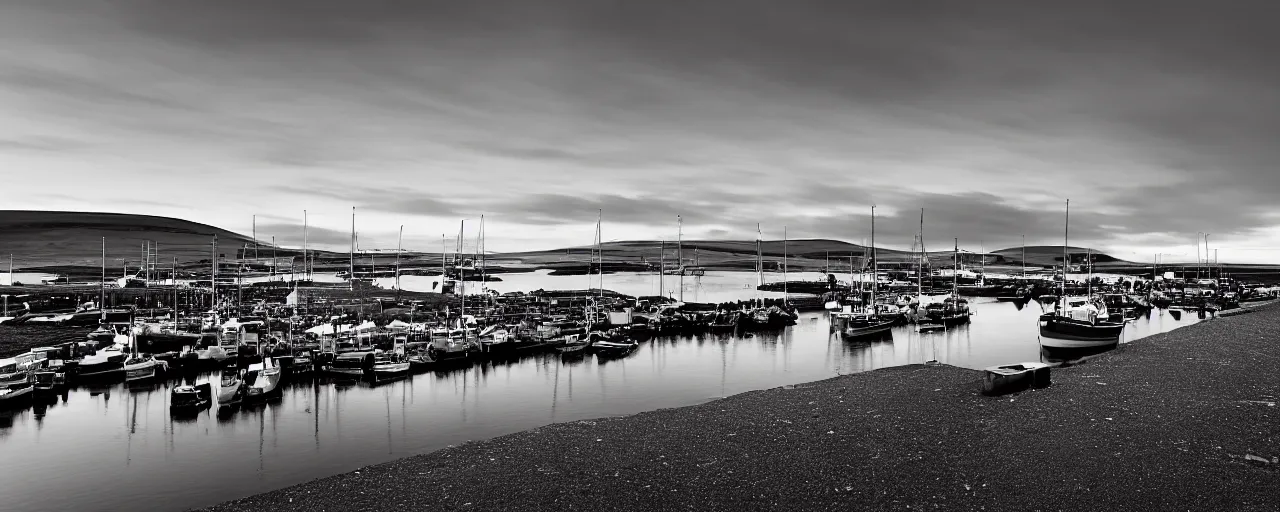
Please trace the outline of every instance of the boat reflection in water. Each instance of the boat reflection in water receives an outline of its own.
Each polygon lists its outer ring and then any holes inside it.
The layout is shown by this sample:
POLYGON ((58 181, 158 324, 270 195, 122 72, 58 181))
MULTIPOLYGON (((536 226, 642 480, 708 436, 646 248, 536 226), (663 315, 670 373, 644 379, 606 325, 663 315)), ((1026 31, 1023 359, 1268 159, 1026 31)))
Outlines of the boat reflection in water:
MULTIPOLYGON (((410 372, 401 378, 369 380, 363 377, 283 375, 271 400, 243 405, 218 403, 184 414, 171 414, 174 388, 207 384, 214 392, 223 388, 222 370, 127 384, 119 381, 71 388, 37 413, 32 406, 0 413, 0 452, 23 463, 24 485, 7 488, 6 511, 123 509, 144 502, 156 509, 185 509, 209 505, 472 440, 485 439, 557 422, 586 420, 696 404, 742 392, 821 380, 837 375, 929 361, 975 369, 1039 359, 1042 350, 1037 342, 1039 310, 990 299, 972 299, 973 321, 922 334, 909 326, 893 327, 889 336, 847 341, 830 327, 827 312, 801 313, 795 326, 742 336, 725 333, 653 338, 609 361, 590 352, 573 358, 552 352, 461 364, 448 370, 410 372)), ((1161 309, 1127 324, 1120 345, 1139 337, 1198 321, 1192 313, 1179 320, 1161 309)))

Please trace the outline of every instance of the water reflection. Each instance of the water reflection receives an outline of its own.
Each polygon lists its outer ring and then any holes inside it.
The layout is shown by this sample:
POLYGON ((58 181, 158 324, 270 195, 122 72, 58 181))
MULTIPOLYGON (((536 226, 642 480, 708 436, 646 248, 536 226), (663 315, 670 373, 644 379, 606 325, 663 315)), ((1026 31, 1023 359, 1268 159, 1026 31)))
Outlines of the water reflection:
MULTIPOLYGON (((146 384, 98 384, 39 399, 20 409, 0 412, 0 449, 8 459, 29 461, 4 486, 6 510, 118 510, 143 501, 157 509, 179 509, 207 505, 466 441, 497 436, 555 422, 581 420, 694 404, 746 391, 819 380, 838 375, 933 360, 969 368, 1041 359, 1035 305, 974 301, 974 322, 941 332, 920 333, 906 327, 894 329, 890 338, 848 343, 831 333, 825 313, 806 313, 788 330, 738 337, 722 334, 654 338, 624 358, 603 361, 591 355, 563 359, 559 354, 534 354, 379 382, 314 378, 285 380, 279 398, 260 404, 209 408, 175 416, 169 411, 170 391, 178 384, 218 383, 217 373, 188 375, 146 384)), ((1198 321, 1195 315, 1156 311, 1127 327, 1122 342, 1198 321)))

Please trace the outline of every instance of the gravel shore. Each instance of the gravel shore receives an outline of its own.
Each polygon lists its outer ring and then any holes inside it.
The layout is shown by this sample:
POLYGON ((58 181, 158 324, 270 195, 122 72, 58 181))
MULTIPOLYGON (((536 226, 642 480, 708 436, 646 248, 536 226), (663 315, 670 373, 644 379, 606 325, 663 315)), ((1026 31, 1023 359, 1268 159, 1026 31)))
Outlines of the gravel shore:
POLYGON ((945 366, 905 366, 840 377, 813 383, 746 393, 692 407, 655 411, 622 418, 559 424, 387 463, 215 506, 217 511, 368 510, 752 510, 756 509, 1161 510, 1277 510, 1280 506, 1280 372, 1280 308, 1270 304, 1251 314, 1216 319, 1141 340, 1077 366, 1053 369, 1052 387, 995 398, 979 395, 981 372, 945 366))

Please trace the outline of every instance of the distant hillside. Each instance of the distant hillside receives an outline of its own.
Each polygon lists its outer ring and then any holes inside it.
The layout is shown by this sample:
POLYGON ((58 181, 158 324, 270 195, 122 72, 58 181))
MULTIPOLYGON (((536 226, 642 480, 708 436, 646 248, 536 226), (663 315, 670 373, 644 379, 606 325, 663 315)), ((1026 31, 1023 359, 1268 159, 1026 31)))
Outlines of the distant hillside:
POLYGON ((99 267, 101 262, 103 237, 106 241, 107 265, 112 268, 121 267, 123 258, 135 267, 142 258, 144 243, 149 240, 159 244, 160 262, 172 262, 175 256, 182 262, 210 259, 212 235, 218 235, 220 252, 231 256, 243 243, 252 243, 252 238, 208 225, 166 217, 109 213, 0 210, 0 251, 6 259, 10 253, 14 254, 17 266, 24 268, 58 265, 99 267))
MULTIPOLYGON (((825 268, 829 257, 832 268, 848 268, 850 256, 855 257, 855 265, 861 265, 862 258, 870 254, 869 247, 835 240, 817 239, 787 240, 785 247, 789 268, 815 270, 825 268)), ((708 268, 755 268, 756 242, 752 240, 735 241, 713 240, 684 240, 683 255, 687 264, 697 263, 708 268)), ((663 243, 656 241, 621 241, 602 244, 603 257, 609 261, 638 262, 657 262, 662 252, 663 243)), ((502 256, 518 259, 527 264, 546 266, 563 263, 585 261, 592 249, 589 245, 556 250, 514 253, 502 256)), ((1061 265, 1062 247, 1038 246, 1026 248, 1026 265, 1035 267, 1061 265)), ((1022 266, 1022 247, 991 252, 986 258, 986 265, 1022 266)), ((780 261, 784 253, 784 243, 780 240, 762 241, 761 250, 768 268, 780 261)), ((878 247, 875 252, 880 262, 886 263, 915 261, 915 255, 909 251, 878 247)), ((929 252, 929 260, 933 265, 944 266, 951 265, 955 257, 951 250, 929 252)), ((981 264, 982 258, 979 254, 961 252, 961 264, 977 266, 981 264)), ((1070 252, 1073 263, 1083 263, 1089 248, 1071 247, 1070 252)), ((675 242, 665 242, 665 257, 669 265, 674 265, 677 251, 675 242)), ((1094 260, 1099 263, 1128 263, 1094 250, 1094 260)))
MULTIPOLYGON (((106 238, 108 267, 113 271, 125 265, 136 268, 142 257, 142 245, 148 240, 159 243, 160 263, 171 263, 176 256, 180 263, 192 263, 209 259, 213 234, 218 236, 220 254, 227 259, 236 258, 239 247, 253 242, 251 237, 208 225, 172 218, 129 214, 0 210, 0 259, 13 252, 17 267, 81 266, 97 268, 100 264, 102 238, 106 238)), ((787 240, 785 246, 789 268, 795 270, 819 270, 825 268, 829 257, 832 269, 848 269, 850 256, 859 266, 870 251, 862 245, 827 239, 787 240)), ((697 264, 712 269, 750 269, 755 267, 756 240, 684 240, 683 256, 687 265, 697 264)), ((554 250, 491 254, 488 259, 498 264, 519 267, 560 268, 585 264, 592 247, 581 246, 554 250)), ((666 241, 664 254, 661 241, 619 241, 601 244, 605 261, 632 264, 656 264, 663 258, 670 265, 675 265, 677 243, 666 241)), ((1026 248, 1028 266, 1060 265, 1062 248, 1053 246, 1036 246, 1026 248)), ((987 257, 987 265, 1021 265, 1022 247, 996 251, 987 257)), ((761 251, 769 269, 775 268, 785 252, 782 240, 767 240, 762 243, 761 251)), ((346 268, 347 254, 319 251, 317 268, 346 268)), ((880 262, 913 261, 912 252, 880 247, 876 252, 880 262)), ((416 253, 404 255, 404 264, 434 266, 440 253, 416 253)), ((936 265, 950 265, 954 254, 947 250, 930 252, 930 261, 936 265)), ((1072 247, 1072 261, 1082 262, 1088 249, 1072 247)), ((1103 253, 1094 253, 1097 262, 1123 262, 1103 253)), ((977 265, 981 259, 976 255, 966 254, 961 259, 967 265, 977 265)), ((280 257, 294 256, 297 250, 281 249, 277 251, 280 257)))
MULTIPOLYGON (((1025 250, 1026 264, 1037 266, 1048 266, 1061 265, 1063 257, 1063 246, 1027 246, 1025 250)), ((1092 258, 1096 265, 1100 267, 1110 264, 1132 265, 1132 263, 1114 257, 1096 250, 1092 250, 1092 258)), ((1073 264, 1079 264, 1085 262, 1090 256, 1090 248, 1070 246, 1067 250, 1069 256, 1073 264)), ((992 253, 998 255, 1011 262, 1020 262, 1023 256, 1023 247, 996 250, 992 253)))

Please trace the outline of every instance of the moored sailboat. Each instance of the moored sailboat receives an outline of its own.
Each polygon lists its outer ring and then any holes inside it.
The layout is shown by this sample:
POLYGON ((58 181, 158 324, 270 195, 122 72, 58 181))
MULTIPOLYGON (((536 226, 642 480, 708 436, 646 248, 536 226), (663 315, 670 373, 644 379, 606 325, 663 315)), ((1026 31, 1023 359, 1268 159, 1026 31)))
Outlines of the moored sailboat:
POLYGON ((281 377, 281 368, 277 365, 272 357, 262 357, 262 362, 249 365, 248 370, 250 376, 246 396, 246 400, 261 399, 275 393, 281 377))
POLYGON ((1039 316, 1041 346, 1052 348, 1081 348, 1104 347, 1117 344, 1125 326, 1125 322, 1112 322, 1107 320, 1109 316, 1105 302, 1087 297, 1066 298, 1066 282, 1070 261, 1068 252, 1069 214, 1069 199, 1066 204, 1066 223, 1064 229, 1063 264, 1063 273, 1060 289, 1061 302, 1055 304, 1054 311, 1039 316))

